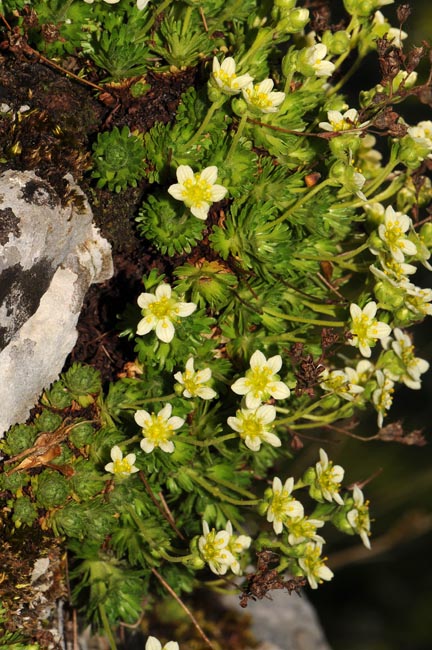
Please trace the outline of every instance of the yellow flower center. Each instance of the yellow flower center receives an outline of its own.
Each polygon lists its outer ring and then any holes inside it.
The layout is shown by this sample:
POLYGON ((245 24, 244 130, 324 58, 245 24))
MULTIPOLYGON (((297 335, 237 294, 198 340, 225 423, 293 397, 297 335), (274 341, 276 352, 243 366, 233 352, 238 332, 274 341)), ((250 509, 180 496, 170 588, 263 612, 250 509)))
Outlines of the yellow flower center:
POLYGON ((262 92, 259 91, 259 85, 255 85, 252 89, 248 89, 247 92, 250 102, 251 103, 261 109, 266 109, 273 106, 273 105, 268 93, 262 92))
POLYGON ((263 432, 263 428, 262 424, 259 419, 254 416, 246 416, 242 418, 242 430, 240 434, 242 438, 249 437, 253 438, 261 436, 263 432))
POLYGON ((318 476, 318 480, 319 486, 323 491, 327 491, 331 493, 339 492, 340 486, 337 479, 334 475, 335 470, 331 461, 329 461, 327 468, 318 476))
POLYGON ((219 557, 221 549, 223 549, 225 545, 225 542, 223 538, 216 539, 216 532, 213 528, 206 537, 205 543, 204 543, 201 551, 204 557, 208 562, 219 557))
POLYGON ((235 73, 231 74, 229 74, 222 69, 221 70, 215 73, 214 74, 215 78, 219 79, 220 80, 222 84, 230 88, 238 88, 238 83, 236 83, 237 76, 235 73))
POLYGON ((387 224, 385 234, 385 238, 389 244, 390 248, 397 247, 400 239, 403 236, 403 232, 399 225, 395 222, 391 222, 387 224))
POLYGON ((193 373, 187 370, 183 376, 184 387, 190 394, 194 396, 199 388, 200 383, 197 379, 197 373, 193 372, 193 373))
POLYGON ((116 474, 130 474, 132 469, 132 466, 126 458, 121 458, 123 459, 118 459, 113 462, 113 473, 116 474))
POLYGON ((354 319, 353 323, 353 327, 352 331, 358 338, 360 342, 366 342, 370 334, 370 328, 374 323, 366 314, 362 314, 362 315, 354 319))
POLYGON ((259 367, 250 370, 246 372, 247 383, 250 387, 253 392, 255 397, 258 397, 267 391, 271 380, 272 372, 268 367, 259 367))
POLYGON ((276 520, 283 520, 289 509, 290 502, 295 501, 293 497, 283 490, 281 492, 277 492, 273 493, 273 496, 269 506, 269 510, 273 513, 276 520))
POLYGON ((160 320, 167 317, 171 317, 176 311, 175 306, 175 302, 170 298, 163 296, 163 297, 149 304, 148 309, 156 318, 156 319, 160 320))
POLYGON ((408 367, 414 363, 415 365, 415 362, 413 358, 414 350, 414 346, 412 345, 406 345, 402 342, 400 342, 401 350, 401 358, 403 363, 408 367))
POLYGON ((212 196, 211 191, 212 185, 205 180, 200 178, 200 174, 196 173, 193 178, 187 178, 183 184, 184 189, 183 196, 183 200, 188 207, 194 206, 199 208, 204 203, 212 203, 212 196))
POLYGON ((151 416, 152 420, 143 430, 143 432, 148 439, 156 445, 162 442, 166 442, 172 437, 174 430, 172 426, 168 424, 166 420, 159 416, 152 414, 151 416))

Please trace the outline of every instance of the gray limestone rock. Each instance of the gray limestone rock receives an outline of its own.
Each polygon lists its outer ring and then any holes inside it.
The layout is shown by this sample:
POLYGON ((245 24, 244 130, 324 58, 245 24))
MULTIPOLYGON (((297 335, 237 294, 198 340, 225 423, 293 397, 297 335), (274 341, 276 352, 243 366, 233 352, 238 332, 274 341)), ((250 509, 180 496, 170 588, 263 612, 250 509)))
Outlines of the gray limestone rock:
POLYGON ((70 177, 66 177, 69 185, 67 205, 63 205, 54 187, 30 171, 21 172, 10 170, 0 176, 0 436, 13 424, 25 421, 43 389, 57 378, 77 338, 76 326, 86 291, 92 283, 102 282, 111 277, 113 271, 110 245, 92 224, 92 213, 86 197, 70 177))
MULTIPOLYGON (((271 592, 271 597, 256 601, 250 600, 245 611, 251 618, 251 630, 259 644, 256 650, 331 650, 325 638, 324 633, 314 609, 302 591, 301 597, 295 593, 289 594, 284 590, 271 592)), ((238 610, 238 596, 223 596, 222 601, 226 607, 238 610)))

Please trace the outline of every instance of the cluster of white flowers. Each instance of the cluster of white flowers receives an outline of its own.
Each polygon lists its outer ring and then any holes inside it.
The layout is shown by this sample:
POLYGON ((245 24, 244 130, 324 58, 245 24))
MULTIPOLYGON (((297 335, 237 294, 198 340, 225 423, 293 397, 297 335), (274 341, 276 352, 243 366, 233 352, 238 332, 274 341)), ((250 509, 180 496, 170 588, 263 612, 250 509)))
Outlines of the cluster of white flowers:
POLYGON ((382 321, 378 321, 375 317, 377 310, 377 303, 371 300, 363 309, 353 302, 350 306, 351 324, 350 331, 351 337, 348 342, 351 345, 359 348, 360 353, 368 359, 371 355, 371 346, 375 345, 376 341, 387 338, 391 334, 391 329, 389 325, 382 321))
POLYGON ((208 523, 204 520, 202 523, 203 529, 203 534, 198 541, 198 546, 199 552, 202 558, 209 566, 212 572, 218 575, 225 575, 229 568, 236 575, 241 575, 241 569, 239 559, 243 551, 249 548, 252 540, 249 536, 245 535, 237 536, 233 534, 233 530, 231 522, 227 521, 225 529, 217 531, 213 528, 210 530, 208 523))
POLYGON ((238 432, 248 448, 258 452, 263 441, 277 448, 281 445, 280 439, 271 431, 276 415, 276 410, 272 405, 264 404, 270 397, 274 399, 287 399, 290 395, 290 391, 287 385, 279 379, 278 373, 282 365, 282 359, 280 355, 276 355, 267 359, 261 351, 256 350, 250 358, 250 367, 245 376, 238 379, 231 386, 232 391, 239 395, 244 396, 245 407, 238 410, 235 417, 228 417, 228 424, 234 431, 238 432))
MULTIPOLYGON (((283 484, 279 477, 274 477, 271 488, 266 489, 264 496, 265 502, 262 512, 266 514, 267 521, 271 523, 276 535, 280 535, 285 531, 287 535, 286 539, 291 547, 296 547, 294 555, 301 571, 306 577, 312 589, 316 589, 322 581, 332 579, 333 573, 325 564, 326 558, 322 557, 324 538, 316 531, 324 526, 325 522, 319 518, 305 516, 303 505, 291 494, 296 488, 293 477, 287 478, 283 484)), ((308 469, 298 487, 308 485, 311 497, 317 501, 335 503, 339 518, 343 518, 345 532, 359 534, 365 545, 370 548, 369 538, 370 526, 368 507, 358 487, 348 506, 340 494, 340 487, 345 473, 341 465, 333 465, 324 450, 320 449, 320 458, 316 465, 308 469)))
POLYGON ((224 94, 232 95, 242 93, 243 97, 249 106, 258 110, 263 113, 272 113, 276 112, 285 99, 285 93, 273 91, 274 83, 270 78, 265 79, 259 83, 253 84, 253 78, 248 74, 236 75, 236 63, 232 57, 226 57, 221 65, 216 57, 213 58, 213 66, 212 77, 217 86, 224 94))

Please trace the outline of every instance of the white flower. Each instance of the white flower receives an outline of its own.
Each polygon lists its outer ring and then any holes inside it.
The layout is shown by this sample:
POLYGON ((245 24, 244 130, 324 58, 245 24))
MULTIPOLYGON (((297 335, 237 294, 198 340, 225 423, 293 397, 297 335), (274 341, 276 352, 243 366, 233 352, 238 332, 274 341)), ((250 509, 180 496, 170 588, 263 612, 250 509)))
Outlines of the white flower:
POLYGON ((328 581, 332 579, 334 574, 324 563, 325 558, 321 558, 322 546, 313 542, 308 542, 305 547, 303 556, 297 562, 308 580, 309 584, 312 589, 316 589, 319 583, 321 583, 325 580, 328 581))
POLYGON ((328 111, 327 115, 329 122, 320 122, 318 126, 324 130, 334 132, 350 130, 365 126, 369 123, 367 121, 359 126, 358 113, 356 109, 348 109, 343 115, 340 111, 332 110, 328 111))
POLYGON ((142 10, 146 8, 150 0, 137 0, 137 8, 138 10, 142 10))
POLYGON ((410 229, 412 224, 411 219, 406 215, 400 212, 396 212, 391 206, 387 206, 384 215, 384 222, 378 226, 378 234, 380 238, 387 246, 393 258, 399 263, 403 263, 406 255, 415 255, 417 251, 416 245, 403 235, 410 229))
POLYGON ((194 368, 194 361, 193 357, 190 357, 185 364, 185 373, 178 372, 174 374, 174 377, 180 385, 184 387, 183 392, 183 396, 187 398, 196 397, 206 400, 215 398, 217 394, 213 389, 205 385, 211 378, 212 374, 210 368, 206 368, 201 370, 195 371, 194 368))
POLYGON ((372 401, 378 414, 377 422, 379 427, 381 428, 383 423, 384 417, 391 406, 393 401, 394 383, 391 379, 388 372, 377 369, 375 374, 377 382, 377 386, 372 395, 372 401))
POLYGON ((423 317, 427 315, 432 315, 432 305, 430 304, 432 301, 432 289, 426 288, 421 288, 411 283, 407 283, 405 287, 406 291, 405 302, 405 306, 417 316, 423 317))
MULTIPOLYGON (((121 1, 119 0, 103 0, 108 4, 116 4, 121 1)), ((94 0, 83 0, 88 4, 93 4, 94 0)))
POLYGON ((318 43, 307 49, 304 54, 306 64, 312 67, 317 77, 328 77, 334 72, 335 67, 333 63, 325 60, 327 53, 327 48, 323 43, 318 43))
POLYGON ((234 560, 230 566, 231 571, 236 575, 241 575, 241 568, 239 563, 238 558, 243 552, 245 550, 249 548, 252 541, 251 537, 245 535, 241 535, 237 536, 233 534, 233 530, 231 522, 228 520, 225 528, 229 535, 229 541, 227 546, 228 550, 233 554, 234 560))
POLYGON ((380 269, 372 265, 369 268, 374 275, 382 280, 389 282, 393 286, 401 288, 410 283, 406 275, 416 274, 417 267, 411 264, 405 262, 399 263, 393 257, 384 255, 378 255, 378 259, 382 269, 380 269))
POLYGON ((333 465, 332 461, 329 461, 327 454, 323 449, 319 449, 320 461, 316 464, 315 469, 316 477, 314 486, 314 490, 318 492, 326 501, 334 501, 340 505, 345 504, 339 493, 341 483, 344 477, 344 469, 338 465, 333 465))
MULTIPOLYGON (((402 30, 398 28, 394 28, 390 26, 381 11, 376 11, 374 15, 372 23, 372 27, 378 27, 382 25, 388 26, 388 30, 386 31, 385 35, 388 41, 391 41, 391 44, 396 47, 402 47, 402 41, 407 38, 408 34, 402 30)), ((387 2, 382 2, 377 6, 381 6, 384 4, 390 4, 387 2)), ((382 33, 380 31, 380 36, 382 33)))
POLYGON ((197 305, 191 302, 189 303, 178 301, 169 284, 163 283, 155 289, 155 294, 145 293, 140 294, 137 301, 142 310, 144 318, 138 322, 137 331, 138 336, 148 334, 151 330, 155 330, 156 336, 162 341, 168 343, 173 339, 175 332, 174 324, 181 318, 188 316, 196 310, 197 305))
POLYGON ((366 384, 366 383, 372 374, 374 370, 374 365, 369 361, 365 359, 361 359, 357 364, 356 369, 356 374, 358 379, 358 383, 362 385, 366 384))
POLYGON ((347 171, 352 170, 350 174, 347 174, 347 184, 345 185, 346 189, 356 194, 361 200, 366 201, 367 199, 364 193, 361 191, 366 181, 366 177, 355 169, 350 166, 347 171))
POLYGON ((185 420, 177 416, 171 417, 172 409, 171 405, 167 404, 160 410, 158 414, 152 413, 151 414, 144 410, 140 410, 135 413, 134 418, 136 422, 142 429, 142 433, 144 437, 140 444, 143 451, 147 453, 152 452, 155 447, 159 447, 163 452, 172 453, 174 450, 174 445, 171 439, 175 431, 183 426, 185 420))
POLYGON ((282 487, 282 481, 278 477, 274 477, 270 494, 270 500, 267 509, 267 521, 273 523, 273 527, 276 534, 282 533, 283 527, 291 518, 299 518, 303 517, 304 513, 303 505, 292 497, 291 493, 294 486, 294 480, 292 477, 287 479, 282 487))
POLYGON ((355 484, 353 491, 354 508, 348 512, 346 516, 349 523, 355 532, 360 535, 362 541, 365 547, 369 549, 371 548, 369 537, 370 533, 369 501, 365 502, 363 493, 359 487, 355 484))
POLYGON ((207 218, 211 204, 224 198, 228 190, 221 185, 216 184, 218 170, 216 166, 211 166, 206 168, 200 172, 194 173, 191 167, 187 165, 180 165, 177 169, 176 174, 178 183, 171 185, 168 189, 168 193, 176 199, 184 202, 186 206, 196 218, 203 220, 207 218))
POLYGON ((289 532, 288 541, 290 545, 296 545, 310 540, 323 545, 326 542, 322 536, 316 534, 316 529, 324 526, 325 522, 318 519, 309 519, 305 516, 304 518, 294 519, 290 520, 287 524, 287 528, 289 532))
POLYGON ((421 375, 429 369, 429 364, 426 360, 416 357, 414 353, 415 350, 409 335, 404 333, 400 328, 394 328, 393 333, 396 340, 389 339, 384 347, 388 348, 388 345, 391 341, 391 347, 400 360, 403 367, 401 374, 393 377, 390 372, 390 377, 404 383, 408 388, 416 390, 421 389, 421 375))
POLYGON ((359 348, 360 353, 368 359, 371 355, 371 350, 370 346, 378 339, 386 338, 391 333, 391 328, 385 323, 374 318, 377 310, 377 306, 375 302, 371 301, 362 309, 353 302, 350 306, 350 311, 352 322, 350 330, 352 338, 348 340, 349 344, 359 348))
POLYGON ((253 78, 248 74, 237 76, 235 72, 236 66, 234 59, 230 57, 225 58, 221 65, 216 57, 214 57, 212 75, 217 85, 226 93, 230 95, 238 94, 242 89, 253 81, 253 78))
POLYGON ((280 369, 282 365, 282 359, 280 355, 275 355, 267 360, 263 353, 257 350, 252 355, 250 361, 250 370, 247 371, 245 377, 240 378, 234 382, 231 388, 236 394, 245 395, 245 401, 247 409, 255 409, 259 407, 262 402, 267 400, 270 396, 276 399, 284 399, 290 396, 290 390, 284 383, 280 381, 277 373, 280 369))
POLYGON ((162 648, 161 642, 155 637, 149 635, 145 646, 145 650, 179 650, 179 644, 174 641, 168 641, 162 648))
POLYGON ((260 110, 262 113, 275 113, 283 102, 285 98, 285 93, 272 91, 274 84, 273 79, 268 78, 255 85, 251 82, 241 90, 245 100, 249 105, 260 110))
POLYGON ((416 126, 412 126, 408 128, 408 135, 424 144, 432 151, 432 120, 426 120, 424 121, 420 121, 416 126))
POLYGON ((230 534, 226 529, 218 532, 213 528, 210 532, 209 526, 205 520, 203 522, 203 534, 198 541, 198 547, 203 560, 207 562, 212 572, 218 575, 224 575, 227 571, 236 561, 236 559, 228 548, 230 541, 230 534))
POLYGON ((275 447, 281 446, 281 441, 275 434, 270 431, 268 425, 272 423, 276 416, 276 409, 270 405, 263 405, 255 409, 244 409, 238 410, 235 417, 229 417, 227 421, 229 426, 235 431, 239 433, 241 438, 245 441, 246 446, 253 451, 259 451, 262 443, 265 442, 275 447))
POLYGON ((362 393, 365 388, 359 385, 360 381, 356 371, 353 368, 347 367, 343 370, 336 370, 329 372, 326 368, 320 377, 320 385, 322 389, 333 393, 348 401, 353 401, 357 395, 362 393))
POLYGON ((110 454, 112 461, 104 466, 105 471, 112 473, 120 478, 124 478, 140 470, 134 465, 136 459, 136 455, 132 453, 129 454, 123 458, 123 454, 119 446, 115 445, 111 450, 110 454))

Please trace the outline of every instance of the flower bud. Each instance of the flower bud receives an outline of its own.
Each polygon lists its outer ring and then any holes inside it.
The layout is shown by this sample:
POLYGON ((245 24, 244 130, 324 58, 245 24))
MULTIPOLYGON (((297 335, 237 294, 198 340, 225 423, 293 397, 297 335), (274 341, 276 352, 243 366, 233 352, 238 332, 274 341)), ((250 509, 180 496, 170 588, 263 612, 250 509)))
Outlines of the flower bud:
POLYGON ((198 555, 194 555, 192 558, 188 558, 183 561, 184 565, 195 570, 200 570, 204 568, 205 564, 204 560, 200 557, 198 555))
POLYGON ((296 69, 297 57, 297 50, 291 50, 282 58, 282 73, 286 78, 290 78, 296 69))
POLYGON ((332 524, 339 530, 344 533, 350 535, 354 535, 355 533, 347 518, 347 514, 352 508, 354 504, 352 499, 350 499, 351 504, 344 507, 340 509, 335 513, 331 519, 332 524))
POLYGON ((248 106, 245 100, 239 97, 235 97, 232 101, 231 105, 233 111, 237 116, 241 117, 248 110, 248 106))
POLYGON ((284 9, 291 9, 295 7, 296 3, 297 0, 274 0, 274 6, 277 7, 284 9))
POLYGON ((322 41, 327 47, 330 55, 340 55, 345 53, 350 50, 350 36, 345 30, 340 30, 333 34, 329 31, 326 31, 323 36, 322 41))
POLYGON ((399 289, 386 282, 380 281, 375 284, 374 289, 374 293, 376 298, 382 308, 391 311, 400 307, 404 302, 404 296, 399 289))
POLYGON ((345 134, 334 137, 329 140, 329 146, 334 156, 340 159, 343 159, 348 162, 357 151, 360 145, 360 139, 357 134, 345 134))
POLYGON ((276 28, 279 31, 286 33, 291 33, 293 34, 303 30, 303 29, 309 20, 309 13, 308 9, 302 8, 296 8, 289 12, 287 16, 283 18, 277 23, 276 28))
POLYGON ((406 214, 407 214, 412 207, 417 203, 417 199, 415 191, 411 188, 407 187, 403 187, 397 194, 397 210, 406 214))
POLYGON ((398 156, 401 163, 405 164, 408 169, 416 169, 422 161, 429 155, 429 148, 427 144, 407 135, 400 140, 399 156, 398 156))
POLYGON ((209 100, 213 103, 218 102, 221 100, 224 94, 222 92, 219 86, 214 82, 213 77, 210 77, 210 79, 207 86, 207 92, 209 100))
POLYGON ((413 313, 409 309, 405 307, 400 307, 402 308, 397 309, 395 313, 395 324, 402 327, 410 325, 415 319, 413 313))
POLYGON ((374 230, 369 237, 368 242, 368 248, 376 254, 380 251, 388 250, 386 244, 379 236, 378 231, 374 230))
POLYGON ((303 483, 305 483, 305 485, 311 485, 316 479, 316 473, 315 468, 311 467, 309 467, 305 472, 302 478, 303 483))
POLYGON ((344 0, 344 5, 347 12, 353 16, 357 16, 366 17, 370 15, 377 7, 377 0, 344 0))

